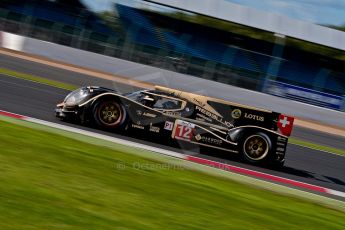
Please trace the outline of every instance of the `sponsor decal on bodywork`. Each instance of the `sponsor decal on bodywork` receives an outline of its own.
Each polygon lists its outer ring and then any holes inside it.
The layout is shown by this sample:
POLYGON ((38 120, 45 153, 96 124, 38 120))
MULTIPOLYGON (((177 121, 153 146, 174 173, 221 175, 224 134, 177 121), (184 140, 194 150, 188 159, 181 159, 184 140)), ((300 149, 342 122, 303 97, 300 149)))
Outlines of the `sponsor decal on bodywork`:
POLYGON ((138 125, 136 124, 132 124, 132 128, 134 128, 144 130, 144 126, 138 125))
POLYGON ((147 112, 145 112, 144 111, 143 116, 154 118, 158 115, 155 114, 149 113, 147 112))
POLYGON ((166 121, 164 125, 164 129, 170 131, 173 129, 174 123, 169 121, 166 121))
POLYGON ((195 126, 193 123, 188 122, 181 120, 176 120, 172 134, 172 138, 188 141, 191 141, 193 137, 193 134, 195 126))
POLYGON ((294 119, 293 117, 285 116, 287 115, 280 114, 277 122, 277 126, 281 133, 286 136, 290 136, 291 135, 294 119))
POLYGON ((262 116, 257 115, 248 113, 245 113, 244 118, 245 118, 258 121, 264 122, 264 117, 262 116))
POLYGON ((199 134, 198 133, 195 137, 196 140, 199 141, 202 139, 201 135, 199 134))
POLYGON ((275 150, 283 152, 285 151, 285 148, 279 147, 275 150))
POLYGON ((242 113, 240 109, 234 109, 231 114, 232 118, 237 119, 239 119, 241 117, 242 113))
POLYGON ((178 117, 182 116, 181 115, 181 112, 169 111, 165 111, 163 112, 167 115, 178 117))
POLYGON ((195 119, 198 121, 205 122, 205 119, 197 117, 195 119))
POLYGON ((200 112, 208 117, 225 125, 228 127, 233 127, 233 123, 232 125, 229 121, 225 121, 222 116, 219 116, 205 109, 198 106, 196 106, 196 110, 200 112))
POLYGON ((198 116, 198 117, 203 119, 204 120, 209 121, 207 122, 212 122, 212 118, 211 120, 210 118, 205 116, 205 115, 198 113, 195 115, 198 116))
POLYGON ((150 123, 150 126, 149 131, 153 132, 158 133, 160 132, 160 128, 152 125, 152 123, 150 123))
POLYGON ((285 142, 287 141, 287 138, 279 136, 277 137, 278 141, 285 142))
POLYGON ((219 115, 214 114, 207 110, 199 106, 196 106, 196 110, 204 114, 209 117, 210 117, 215 120, 218 120, 222 118, 223 117, 217 116, 219 115))
POLYGON ((222 145, 223 141, 220 139, 218 139, 216 138, 203 136, 199 134, 198 134, 194 137, 196 141, 201 142, 207 143, 213 145, 213 144, 218 145, 222 145))

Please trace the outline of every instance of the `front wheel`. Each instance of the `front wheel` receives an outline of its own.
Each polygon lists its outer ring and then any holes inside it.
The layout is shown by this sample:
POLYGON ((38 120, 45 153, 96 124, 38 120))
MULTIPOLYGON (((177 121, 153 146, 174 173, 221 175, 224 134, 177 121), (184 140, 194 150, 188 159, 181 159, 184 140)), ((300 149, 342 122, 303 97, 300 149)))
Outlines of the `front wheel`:
POLYGON ((259 132, 260 133, 256 133, 248 135, 243 140, 241 148, 242 148, 242 155, 244 159, 245 160, 251 163, 260 163, 266 160, 267 159, 269 154, 272 147, 272 145, 270 139, 266 134, 259 132))
POLYGON ((110 129, 112 129, 120 127, 123 123, 125 119, 125 111, 121 105, 117 102, 112 100, 108 100, 106 101, 99 101, 99 102, 95 104, 93 111, 94 119, 97 125, 103 128, 110 129))

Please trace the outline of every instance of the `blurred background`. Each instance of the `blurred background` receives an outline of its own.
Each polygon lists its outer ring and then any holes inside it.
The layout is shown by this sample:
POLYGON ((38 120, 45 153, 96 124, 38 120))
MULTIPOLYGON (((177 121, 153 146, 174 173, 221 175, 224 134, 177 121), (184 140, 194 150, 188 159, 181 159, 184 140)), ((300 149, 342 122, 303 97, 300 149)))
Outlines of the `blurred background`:
POLYGON ((131 61, 253 90, 271 94, 337 110, 344 110, 345 78, 345 55, 343 42, 345 26, 345 20, 337 13, 341 6, 334 4, 341 1, 333 1, 325 7, 317 7, 313 1, 287 1, 276 1, 264 0, 258 4, 253 1, 227 1, 221 5, 210 5, 211 1, 204 1, 199 5, 193 4, 188 5, 188 1, 92 0, 19 0, 15 1, 4 0, 0 1, 0 30, 12 33, 131 61), (329 21, 327 15, 334 15, 333 19, 329 21), (181 2, 185 2, 185 7, 180 8, 181 2))

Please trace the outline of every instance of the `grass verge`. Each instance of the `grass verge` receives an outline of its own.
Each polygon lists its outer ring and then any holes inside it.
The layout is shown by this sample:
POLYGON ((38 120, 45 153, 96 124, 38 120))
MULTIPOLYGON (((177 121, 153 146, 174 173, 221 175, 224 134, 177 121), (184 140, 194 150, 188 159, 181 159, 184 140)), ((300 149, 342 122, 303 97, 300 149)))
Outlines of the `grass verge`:
MULTIPOLYGON (((68 90, 73 90, 79 87, 65 83, 44 78, 31 75, 24 73, 22 73, 7 69, 3 68, 0 68, 0 74, 2 74, 19 78, 26 80, 34 81, 35 82, 44 84, 59 88, 65 89, 68 90)), ((343 150, 326 146, 324 146, 309 142, 290 137, 289 139, 289 143, 303 146, 323 151, 345 156, 345 150, 343 150)))
POLYGON ((225 179, 186 169, 177 165, 150 160, 126 153, 124 148, 106 148, 70 139, 63 136, 0 121, 0 165, 0 229, 198 229, 283 229, 345 229, 345 213, 300 199, 285 196, 225 179))
POLYGON ((72 90, 71 91, 79 87, 73 85, 62 82, 49 79, 32 75, 15 71, 4 68, 0 68, 0 74, 1 74, 14 77, 19 78, 26 80, 33 81, 39 83, 45 84, 51 86, 68 90, 72 90))

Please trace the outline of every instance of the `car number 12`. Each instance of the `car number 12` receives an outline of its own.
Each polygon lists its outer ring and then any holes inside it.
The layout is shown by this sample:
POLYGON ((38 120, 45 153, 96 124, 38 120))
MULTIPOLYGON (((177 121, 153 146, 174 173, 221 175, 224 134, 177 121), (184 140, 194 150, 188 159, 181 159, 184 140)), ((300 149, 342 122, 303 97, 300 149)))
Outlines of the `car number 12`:
POLYGON ((192 134, 193 128, 191 127, 181 125, 177 125, 176 127, 175 138, 180 139, 191 140, 192 138, 192 134))
POLYGON ((192 140, 193 135, 194 125, 193 124, 181 121, 177 121, 175 126, 174 135, 173 137, 177 139, 189 141, 192 140))

